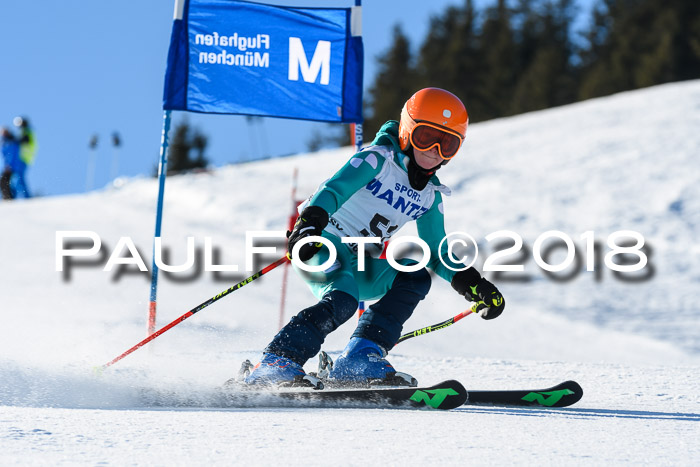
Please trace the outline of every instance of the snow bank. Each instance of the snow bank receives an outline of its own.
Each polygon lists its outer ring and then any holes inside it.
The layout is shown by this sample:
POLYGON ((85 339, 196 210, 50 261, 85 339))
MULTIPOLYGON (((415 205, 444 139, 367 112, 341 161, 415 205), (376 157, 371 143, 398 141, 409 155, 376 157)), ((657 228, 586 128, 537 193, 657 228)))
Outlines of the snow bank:
MULTIPOLYGON (((446 414, 397 411, 220 410, 213 389, 235 374, 243 358, 255 359, 277 330, 282 268, 214 304, 131 355, 100 376, 92 371, 145 337, 149 281, 148 274, 104 272, 100 264, 72 267, 69 273, 56 272, 56 230, 89 230, 101 236, 106 259, 121 237, 131 237, 149 267, 157 186, 155 179, 139 178, 81 196, 68 196, 0 204, 4 228, 0 234, 0 458, 5 463, 135 462, 160 464, 253 462, 285 458, 292 464, 398 462, 486 463, 697 463, 700 333, 697 290, 700 279, 700 176, 696 161, 700 143, 700 80, 661 86, 471 126, 463 150, 439 175, 454 192, 445 202, 447 231, 467 231, 480 242, 479 268, 495 247, 484 239, 491 231, 510 230, 521 236, 528 251, 508 258, 524 265, 524 272, 494 278, 509 303, 502 318, 487 322, 472 316, 447 329, 407 341, 391 353, 394 365, 425 383, 450 377, 460 379, 468 388, 545 387, 566 379, 577 379, 587 393, 574 410, 463 409, 446 414), (532 247, 539 234, 556 229, 569 235, 584 254, 582 234, 592 230, 606 252, 605 240, 616 230, 633 230, 642 234, 649 248, 649 264, 640 280, 622 280, 599 262, 595 272, 569 268, 570 280, 556 280, 545 275, 532 259, 532 247), (313 439, 315 446, 333 437, 343 441, 319 457, 289 457, 288 452, 313 439), (418 438, 441 449, 417 449, 418 438)), ((208 236, 221 252, 220 263, 244 265, 245 230, 284 230, 290 210, 291 173, 299 168, 299 197, 308 196, 352 154, 350 147, 337 150, 223 168, 207 173, 168 178, 162 240, 172 251, 171 264, 183 262, 186 237, 194 235, 200 248, 208 236)), ((243 278, 243 273, 221 280, 203 272, 190 279, 160 277, 157 324, 164 325, 243 278)), ((436 279, 432 291, 406 325, 406 331, 443 321, 468 305, 445 283, 436 279)), ((301 281, 290 273, 286 318, 314 300, 301 281)), ((354 328, 350 321, 326 340, 325 348, 337 356, 354 328)))

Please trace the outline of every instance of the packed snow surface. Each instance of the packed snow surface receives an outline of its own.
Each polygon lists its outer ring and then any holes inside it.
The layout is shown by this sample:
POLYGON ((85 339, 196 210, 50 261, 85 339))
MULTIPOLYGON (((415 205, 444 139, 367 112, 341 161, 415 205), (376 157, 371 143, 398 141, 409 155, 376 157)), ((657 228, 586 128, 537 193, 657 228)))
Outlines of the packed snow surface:
MULTIPOLYGON (((145 338, 150 278, 133 264, 103 270, 108 259, 128 236, 150 269, 157 182, 150 178, 129 179, 89 194, 0 203, 0 273, 0 464, 115 464, 190 465, 283 463, 293 465, 516 464, 583 465, 617 464, 700 465, 700 296, 700 80, 629 92, 559 108, 472 125, 460 154, 438 173, 453 194, 445 200, 446 230, 467 232, 479 242, 478 269, 496 251, 512 245, 512 239, 485 240, 490 233, 507 230, 523 238, 523 249, 496 262, 525 265, 523 272, 487 273, 507 298, 506 312, 491 322, 470 315, 454 326, 401 343, 389 356, 394 366, 428 384, 455 378, 471 389, 545 388, 570 378, 579 382, 586 393, 577 405, 562 409, 465 407, 448 412, 388 409, 223 408, 216 403, 216 388, 236 373, 243 359, 255 360, 278 329, 283 277, 288 277, 285 318, 315 301, 301 280, 283 266, 214 303, 103 372, 93 371, 145 338), (610 235, 617 231, 637 231, 644 239, 648 264, 637 273, 614 273, 604 262, 610 235), (568 235, 576 246, 575 265, 549 276, 536 264, 533 251, 537 238, 552 229, 568 235), (101 237, 101 256, 69 259, 58 273, 56 231, 91 231, 101 237), (587 237, 596 239, 595 271, 587 271, 587 237)), ((211 237, 217 264, 238 264, 241 272, 204 273, 202 256, 187 272, 159 275, 158 326, 163 326, 252 273, 245 273, 245 231, 284 230, 291 210, 292 173, 298 168, 297 198, 306 198, 353 154, 351 147, 217 169, 207 173, 170 177, 166 185, 162 244, 169 250, 168 264, 184 264, 188 236, 203 253, 205 237, 211 237)), ((445 320, 469 305, 437 277, 431 291, 405 326, 405 332, 445 320)), ((354 318, 329 337, 323 347, 336 357, 353 331, 354 318)), ((284 254, 280 248, 256 261, 256 271, 284 254)), ((547 259, 555 265, 566 257, 562 241, 547 259)), ((126 246, 113 257, 133 258, 126 246)), ((634 254, 614 259, 636 263, 634 254)), ((315 359, 305 369, 315 370, 315 359)))

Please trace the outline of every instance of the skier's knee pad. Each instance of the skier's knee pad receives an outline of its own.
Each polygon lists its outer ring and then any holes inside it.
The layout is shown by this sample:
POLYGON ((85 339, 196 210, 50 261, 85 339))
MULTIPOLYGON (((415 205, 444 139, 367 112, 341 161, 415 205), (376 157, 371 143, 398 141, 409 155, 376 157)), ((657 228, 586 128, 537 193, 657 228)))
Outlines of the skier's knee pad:
POLYGON ((352 296, 344 292, 335 290, 327 293, 317 305, 307 308, 298 314, 296 318, 312 324, 317 328, 325 335, 333 331, 352 317, 357 309, 358 301, 352 296))

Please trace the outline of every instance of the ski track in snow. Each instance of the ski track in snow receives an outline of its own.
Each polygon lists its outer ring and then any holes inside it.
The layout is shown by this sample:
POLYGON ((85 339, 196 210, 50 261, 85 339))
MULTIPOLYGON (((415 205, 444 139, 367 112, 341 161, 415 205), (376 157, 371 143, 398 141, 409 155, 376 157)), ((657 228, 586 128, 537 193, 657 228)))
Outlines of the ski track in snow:
MULTIPOLYGON (((561 229, 583 248, 579 235, 592 229, 600 241, 616 230, 640 231, 651 248, 649 280, 624 283, 603 267, 596 274, 580 270, 572 280, 556 282, 543 275, 530 256, 525 262, 526 281, 496 280, 509 303, 502 318, 487 322, 471 315, 450 328, 403 342, 389 356, 396 367, 417 377, 423 386, 454 377, 471 389, 545 388, 570 378, 581 383, 585 397, 572 408, 546 409, 467 406, 448 412, 392 409, 222 408, 217 386, 236 373, 242 359, 255 360, 277 329, 281 269, 207 308, 101 374, 92 371, 144 338, 149 277, 130 273, 118 277, 97 267, 73 267, 69 277, 55 270, 55 232, 60 229, 97 231, 110 253, 121 236, 131 236, 149 266, 157 183, 142 177, 89 194, 0 203, 0 215, 8 227, 0 235, 0 465, 207 465, 284 463, 292 465, 437 464, 616 465, 698 465, 700 461, 700 316, 697 305, 700 274, 700 176, 696 159, 700 146, 700 80, 651 88, 471 126, 462 152, 439 176, 454 192, 445 202, 447 231, 469 231, 488 254, 487 234, 504 228, 519 233, 530 248, 541 232, 561 229)), ((351 156, 351 148, 221 168, 211 173, 172 177, 167 181, 163 239, 173 250, 172 265, 184 262, 184 238, 194 235, 200 247, 206 235, 222 250, 221 263, 243 265, 244 230, 283 230, 287 220, 292 169, 300 167, 299 197, 307 196, 351 156)), ((218 282, 205 273, 198 280, 178 283, 161 275, 158 320, 160 327, 243 278, 243 274, 218 282)), ((440 279, 405 327, 407 331, 444 320, 468 306, 440 279)), ((289 274, 287 317, 313 300, 299 279, 289 274)), ((353 319, 328 338, 324 346, 335 358, 353 331, 353 319)))
MULTIPOLYGON (((506 386, 547 384, 575 376, 585 389, 584 399, 571 408, 555 409, 489 407, 465 407, 448 412, 406 410, 255 408, 205 408, 212 387, 197 382, 163 385, 154 378, 127 373, 96 379, 88 374, 58 382, 66 392, 36 396, 29 407, 13 406, 3 408, 0 417, 0 442, 3 462, 72 464, 123 463, 166 465, 204 464, 250 464, 277 463, 282 458, 291 465, 365 464, 372 463, 423 465, 427 463, 491 465, 495 463, 590 465, 610 464, 693 465, 700 454, 697 442, 700 414, 697 390, 697 367, 647 367, 636 365, 474 359, 411 359, 403 357, 394 360, 404 368, 433 380, 459 369, 459 378, 471 387, 494 389, 506 386), (173 392, 159 401, 164 407, 143 407, 154 401, 141 392, 150 379, 151 387, 173 392), (194 395, 191 407, 166 407, 185 403, 194 395), (84 400, 76 400, 72 392, 82 393, 84 400), (58 407, 41 407, 53 403, 58 407)), ((48 378, 35 374, 34 385, 43 386, 48 378)))

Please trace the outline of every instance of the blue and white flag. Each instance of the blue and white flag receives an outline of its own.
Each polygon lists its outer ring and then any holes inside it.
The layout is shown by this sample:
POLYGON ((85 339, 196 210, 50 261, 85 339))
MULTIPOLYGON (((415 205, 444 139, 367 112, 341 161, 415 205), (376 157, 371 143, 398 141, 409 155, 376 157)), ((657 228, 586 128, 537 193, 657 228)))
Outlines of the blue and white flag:
POLYGON ((358 123, 362 121, 362 90, 363 56, 360 7, 340 8, 302 8, 278 6, 235 0, 177 0, 165 80, 163 109, 211 113, 265 116, 331 122, 358 123))

